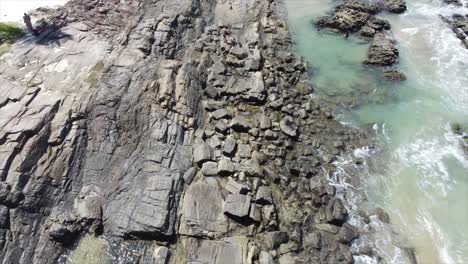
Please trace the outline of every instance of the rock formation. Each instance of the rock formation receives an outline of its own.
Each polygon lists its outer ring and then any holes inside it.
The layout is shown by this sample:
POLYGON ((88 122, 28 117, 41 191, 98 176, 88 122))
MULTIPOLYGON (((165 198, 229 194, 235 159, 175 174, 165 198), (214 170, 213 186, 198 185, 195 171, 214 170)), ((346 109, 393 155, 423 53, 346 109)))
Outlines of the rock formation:
POLYGON ((406 9, 406 3, 402 0, 388 0, 377 3, 370 3, 352 0, 347 0, 339 4, 331 14, 320 18, 315 22, 316 26, 320 28, 324 27, 334 29, 347 35, 351 33, 359 32, 361 38, 370 40, 370 43, 367 60, 364 61, 365 64, 370 64, 378 66, 389 66, 395 64, 398 60, 399 53, 395 43, 386 31, 390 30, 390 22, 375 17, 376 14, 382 11, 386 11, 394 13, 403 13, 406 9))
POLYGON ((265 0, 210 1, 134 0, 127 1, 73 0, 62 9, 45 11, 47 26, 38 38, 27 36, 15 44, 11 52, 0 57, 0 176, 0 242, 2 263, 62 263, 82 237, 89 235, 101 236, 110 243, 109 255, 115 259, 114 263, 282 263, 353 263, 353 254, 348 244, 359 235, 354 227, 347 223, 347 210, 327 179, 335 169, 333 162, 337 157, 367 143, 363 133, 343 126, 316 99, 308 82, 307 65, 292 54, 292 43, 279 3, 265 0))

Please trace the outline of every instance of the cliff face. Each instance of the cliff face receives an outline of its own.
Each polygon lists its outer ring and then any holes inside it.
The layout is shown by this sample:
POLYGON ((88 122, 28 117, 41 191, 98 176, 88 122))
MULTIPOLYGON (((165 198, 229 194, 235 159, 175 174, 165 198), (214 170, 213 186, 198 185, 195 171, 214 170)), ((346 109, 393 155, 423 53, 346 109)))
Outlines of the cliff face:
POLYGON ((72 1, 61 9, 48 14, 49 25, 39 37, 28 36, 16 44, 11 52, 0 57, 0 205, 1 263, 57 263, 86 234, 102 235, 112 242, 125 241, 128 247, 117 252, 110 250, 114 263, 260 263, 352 263, 352 254, 347 244, 358 235, 355 228, 346 223, 346 210, 327 180, 335 168, 332 163, 336 157, 366 143, 362 135, 336 122, 311 94, 306 65, 292 54, 290 37, 278 2, 263 0, 214 1, 192 0, 72 1))

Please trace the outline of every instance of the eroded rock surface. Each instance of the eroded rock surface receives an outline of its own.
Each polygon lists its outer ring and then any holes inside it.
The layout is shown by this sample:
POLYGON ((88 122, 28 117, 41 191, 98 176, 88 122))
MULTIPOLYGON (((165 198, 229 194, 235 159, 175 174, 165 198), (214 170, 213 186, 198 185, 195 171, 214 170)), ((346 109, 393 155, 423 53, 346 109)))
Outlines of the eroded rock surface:
MULTIPOLYGON (((110 244, 108 254, 123 263, 236 263, 351 263, 353 258, 348 243, 358 236, 346 222, 348 213, 332 188, 327 188, 327 180, 335 169, 333 161, 367 142, 363 133, 343 126, 312 95, 306 65, 292 54, 292 42, 278 2, 265 0, 211 1, 166 0, 100 1, 94 0, 72 1, 63 8, 47 12, 45 18, 51 26, 37 38, 27 36, 0 58, 0 242, 2 263, 62 263, 81 237, 87 235, 103 236, 110 244)), ((374 27, 385 27, 385 23, 372 20, 374 27)))

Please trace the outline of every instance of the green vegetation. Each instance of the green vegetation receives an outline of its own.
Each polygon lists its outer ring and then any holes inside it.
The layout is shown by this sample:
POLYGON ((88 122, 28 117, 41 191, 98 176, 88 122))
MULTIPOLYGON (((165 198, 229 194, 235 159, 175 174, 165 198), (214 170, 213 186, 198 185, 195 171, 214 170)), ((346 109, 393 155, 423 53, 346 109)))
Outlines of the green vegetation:
POLYGON ((15 42, 17 40, 25 35, 25 32, 19 27, 14 24, 8 23, 0 23, 0 56, 10 51, 11 47, 11 44, 15 42))

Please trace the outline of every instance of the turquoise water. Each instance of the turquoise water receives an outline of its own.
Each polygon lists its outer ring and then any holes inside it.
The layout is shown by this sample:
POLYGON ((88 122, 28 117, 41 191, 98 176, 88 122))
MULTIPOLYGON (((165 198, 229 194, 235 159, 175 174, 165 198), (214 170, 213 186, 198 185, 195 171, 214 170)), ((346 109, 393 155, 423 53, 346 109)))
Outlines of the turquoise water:
POLYGON ((360 63, 365 59, 367 45, 354 36, 347 39, 339 35, 316 31, 311 23, 312 19, 324 14, 334 6, 337 2, 314 0, 286 0, 289 16, 290 27, 293 32, 299 54, 313 65, 311 78, 318 95, 329 102, 335 104, 343 122, 365 127, 372 123, 383 146, 382 151, 372 157, 372 165, 366 178, 366 191, 372 206, 380 206, 388 212, 397 231, 406 237, 410 246, 415 248, 419 263, 468 263, 468 165, 468 161, 462 150, 460 137, 451 133, 450 122, 468 123, 468 52, 450 30, 439 18, 438 14, 468 13, 466 9, 445 7, 439 1, 421 0, 407 1, 408 10, 404 15, 384 14, 380 16, 391 21, 393 37, 398 41, 401 58, 399 68, 409 79, 401 84, 391 84, 377 80, 377 70, 365 67, 360 63))

